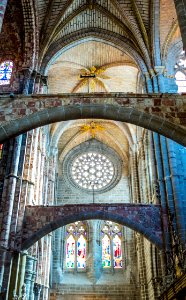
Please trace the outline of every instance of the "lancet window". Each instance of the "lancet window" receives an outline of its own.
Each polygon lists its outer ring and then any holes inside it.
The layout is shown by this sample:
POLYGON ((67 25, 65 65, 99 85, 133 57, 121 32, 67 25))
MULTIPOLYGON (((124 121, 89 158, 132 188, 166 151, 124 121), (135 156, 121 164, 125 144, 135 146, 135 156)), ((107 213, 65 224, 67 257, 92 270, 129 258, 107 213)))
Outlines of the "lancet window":
POLYGON ((121 226, 117 224, 110 221, 104 221, 103 225, 101 229, 102 250, 102 265, 103 269, 112 268, 116 269, 120 269, 123 268, 123 262, 122 237, 122 233, 121 226))
POLYGON ((78 221, 78 222, 73 223, 66 226, 66 269, 71 270, 77 269, 78 270, 86 270, 86 264, 87 244, 87 235, 86 224, 83 222, 78 221))
POLYGON ((10 84, 11 77, 13 68, 13 62, 11 61, 5 61, 0 64, 0 85, 6 85, 10 84))

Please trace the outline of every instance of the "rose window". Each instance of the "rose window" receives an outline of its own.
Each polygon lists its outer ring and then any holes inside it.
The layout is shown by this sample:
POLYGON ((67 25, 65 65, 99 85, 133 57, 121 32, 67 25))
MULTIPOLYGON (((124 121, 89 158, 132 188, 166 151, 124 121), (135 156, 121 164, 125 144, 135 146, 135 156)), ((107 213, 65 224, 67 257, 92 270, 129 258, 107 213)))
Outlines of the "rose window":
POLYGON ((95 152, 88 152, 81 155, 74 159, 72 163, 71 172, 73 180, 82 188, 90 190, 99 190, 103 188, 108 186, 111 182, 113 178, 114 174, 114 167, 112 162, 105 155, 95 152))

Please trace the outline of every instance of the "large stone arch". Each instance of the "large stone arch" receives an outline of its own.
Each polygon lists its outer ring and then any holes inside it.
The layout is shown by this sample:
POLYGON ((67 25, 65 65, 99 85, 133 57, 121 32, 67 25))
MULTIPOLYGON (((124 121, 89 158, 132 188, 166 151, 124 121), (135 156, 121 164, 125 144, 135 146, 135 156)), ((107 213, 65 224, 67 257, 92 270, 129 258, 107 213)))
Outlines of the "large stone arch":
POLYGON ((165 136, 181 144, 186 146, 186 120, 185 116, 186 112, 186 97, 178 95, 145 95, 123 94, 122 93, 114 94, 72 94, 54 95, 20 96, 16 99, 4 98, 4 103, 1 108, 0 125, 0 144, 8 139, 35 128, 55 122, 79 119, 104 119, 125 122, 140 126, 156 132, 165 136))
MULTIPOLYGON (((156 205, 130 204, 82 204, 80 205, 70 205, 46 207, 40 206, 27 206, 24 221, 22 236, 22 243, 17 238, 17 247, 23 250, 27 249, 44 236, 58 228, 77 221, 88 220, 92 219, 109 220, 128 227, 143 235, 160 249, 163 247, 162 235, 161 214, 160 206, 156 205)), ((166 218, 165 214, 162 218, 166 218)))

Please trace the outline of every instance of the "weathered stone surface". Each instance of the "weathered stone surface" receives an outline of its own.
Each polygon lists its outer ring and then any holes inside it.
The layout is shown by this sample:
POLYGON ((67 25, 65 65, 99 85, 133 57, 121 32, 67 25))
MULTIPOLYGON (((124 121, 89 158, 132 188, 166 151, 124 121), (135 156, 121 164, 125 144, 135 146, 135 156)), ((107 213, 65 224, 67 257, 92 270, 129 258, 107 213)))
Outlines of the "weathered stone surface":
POLYGON ((181 144, 186 145, 185 139, 186 131, 185 123, 186 105, 186 95, 160 95, 158 94, 140 95, 117 93, 99 93, 97 94, 72 94, 50 95, 39 95, 27 96, 19 95, 13 100, 5 96, 0 97, 1 104, 0 111, 0 143, 4 142, 5 140, 36 127, 59 121, 70 120, 84 118, 97 118, 110 119, 124 122, 128 122, 157 132, 176 141, 181 144))

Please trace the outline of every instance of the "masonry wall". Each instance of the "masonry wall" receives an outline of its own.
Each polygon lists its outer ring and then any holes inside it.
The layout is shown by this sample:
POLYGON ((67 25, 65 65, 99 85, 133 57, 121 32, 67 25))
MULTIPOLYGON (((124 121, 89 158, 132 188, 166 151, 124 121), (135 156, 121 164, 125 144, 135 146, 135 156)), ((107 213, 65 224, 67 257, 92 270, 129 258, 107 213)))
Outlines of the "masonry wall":
MULTIPOLYGON (((58 180, 58 184, 57 201, 58 205, 63 204, 77 204, 92 203, 93 201, 93 193, 88 193, 81 190, 77 188, 74 188, 70 183, 65 180, 62 175, 59 175, 58 180)), ((95 193, 94 197, 95 203, 129 203, 130 201, 129 186, 128 178, 129 177, 122 173, 122 177, 118 184, 111 191, 100 193, 101 194, 95 193)))

